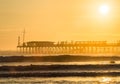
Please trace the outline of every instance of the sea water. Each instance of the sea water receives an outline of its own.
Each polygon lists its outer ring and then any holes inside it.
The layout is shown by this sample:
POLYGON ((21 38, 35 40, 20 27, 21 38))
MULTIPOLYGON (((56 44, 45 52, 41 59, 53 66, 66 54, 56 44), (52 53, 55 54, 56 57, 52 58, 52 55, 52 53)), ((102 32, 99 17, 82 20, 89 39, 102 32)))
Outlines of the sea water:
MULTIPOLYGON (((92 61, 90 62, 2 62, 1 61, 0 66, 16 66, 23 65, 21 66, 32 65, 30 64, 35 65, 98 65, 111 64, 110 61, 93 61, 95 62, 92 61)), ((116 61, 115 64, 120 64, 120 61, 116 61)))
POLYGON ((0 78, 0 84, 120 84, 120 77, 56 77, 48 78, 44 77, 46 78, 42 77, 44 78, 38 77, 24 77, 14 78, 11 77, 7 78, 0 78))
MULTIPOLYGON (((120 84, 120 76, 108 77, 110 76, 103 76, 101 77, 16 77, 18 78, 12 77, 1 77, 0 80, 0 84, 120 84)), ((92 65, 97 64, 108 64, 111 62, 107 61, 101 61, 97 62, 18 62, 4 63, 0 63, 0 66, 17 66, 21 65, 24 66, 33 64, 34 65, 57 65, 55 64, 60 65, 79 65, 94 64, 92 65)), ((116 61, 116 64, 120 64, 120 61, 116 61)), ((116 71, 119 72, 119 70, 116 71)), ((95 70, 94 72, 96 72, 95 70)))

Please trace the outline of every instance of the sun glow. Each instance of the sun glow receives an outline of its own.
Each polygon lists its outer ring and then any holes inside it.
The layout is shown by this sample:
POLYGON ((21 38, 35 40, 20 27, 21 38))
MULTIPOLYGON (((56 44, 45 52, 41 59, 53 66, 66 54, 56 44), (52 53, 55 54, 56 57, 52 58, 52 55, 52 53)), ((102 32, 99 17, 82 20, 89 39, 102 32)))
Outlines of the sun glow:
POLYGON ((110 83, 111 79, 112 78, 103 77, 101 81, 101 82, 106 83, 110 83))
POLYGON ((99 10, 101 14, 105 15, 108 14, 109 10, 109 6, 107 5, 103 5, 101 6, 100 6, 99 10))

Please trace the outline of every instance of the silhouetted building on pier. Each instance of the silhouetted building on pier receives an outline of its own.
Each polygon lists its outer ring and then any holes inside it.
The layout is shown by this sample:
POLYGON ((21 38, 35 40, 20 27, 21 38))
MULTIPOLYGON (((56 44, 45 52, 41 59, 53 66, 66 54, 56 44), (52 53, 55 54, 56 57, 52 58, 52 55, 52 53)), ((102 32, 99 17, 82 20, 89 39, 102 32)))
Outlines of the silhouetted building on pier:
POLYGON ((20 44, 17 46, 19 52, 29 54, 112 54, 117 55, 115 54, 120 54, 120 41, 119 41, 115 43, 107 43, 107 41, 77 41, 73 42, 72 40, 71 42, 63 41, 59 42, 55 43, 57 42, 45 41, 32 41, 28 42, 24 42, 23 44, 18 43, 20 44))

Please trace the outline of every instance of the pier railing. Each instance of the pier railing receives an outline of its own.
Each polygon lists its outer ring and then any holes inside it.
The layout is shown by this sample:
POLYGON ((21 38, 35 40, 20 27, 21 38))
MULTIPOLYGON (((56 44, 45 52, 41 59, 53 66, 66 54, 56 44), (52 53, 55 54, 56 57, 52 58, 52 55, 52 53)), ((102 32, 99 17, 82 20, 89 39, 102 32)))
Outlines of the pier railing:
POLYGON ((109 43, 106 41, 77 41, 73 42, 73 41, 71 42, 63 41, 55 43, 56 42, 46 41, 29 41, 31 42, 26 42, 22 44, 17 46, 19 52, 21 53, 36 54, 106 54, 104 53, 109 54, 120 54, 120 41, 113 43, 109 43))

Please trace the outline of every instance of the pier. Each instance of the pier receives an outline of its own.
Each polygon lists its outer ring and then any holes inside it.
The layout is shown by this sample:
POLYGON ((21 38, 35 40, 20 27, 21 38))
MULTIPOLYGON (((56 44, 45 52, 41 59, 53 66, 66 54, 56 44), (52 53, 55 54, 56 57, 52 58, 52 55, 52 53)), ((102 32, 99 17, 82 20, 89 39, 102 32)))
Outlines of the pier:
POLYGON ((28 41, 30 42, 25 42, 21 44, 19 42, 17 47, 18 51, 18 52, 22 53, 31 54, 112 54, 116 55, 120 54, 120 41, 115 42, 113 43, 109 43, 106 41, 73 41, 69 42, 65 41, 58 42, 46 41, 28 41))

